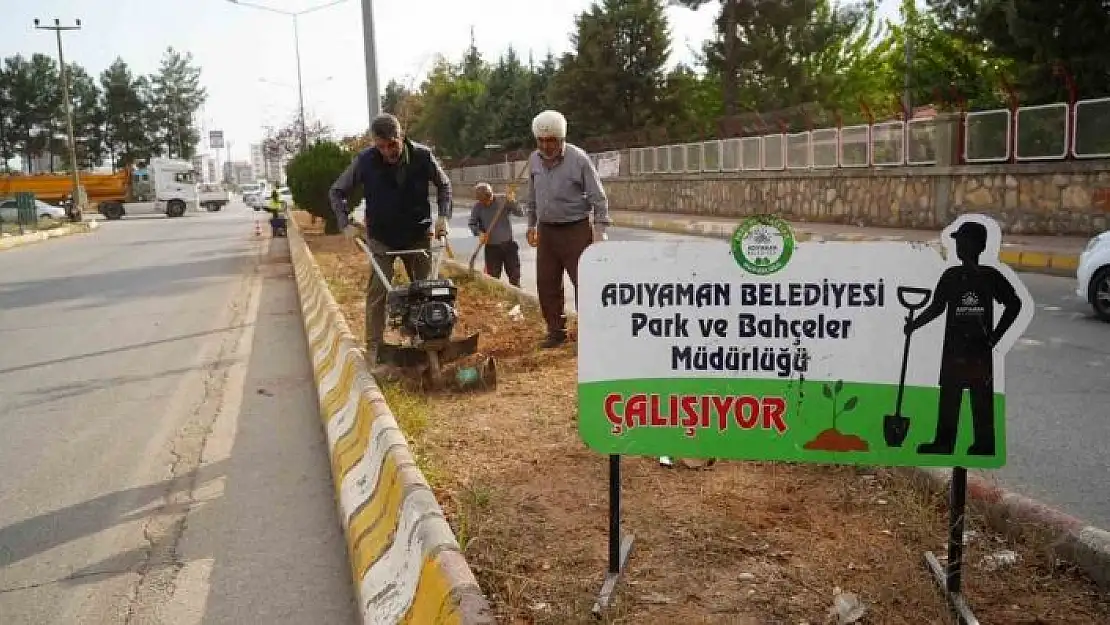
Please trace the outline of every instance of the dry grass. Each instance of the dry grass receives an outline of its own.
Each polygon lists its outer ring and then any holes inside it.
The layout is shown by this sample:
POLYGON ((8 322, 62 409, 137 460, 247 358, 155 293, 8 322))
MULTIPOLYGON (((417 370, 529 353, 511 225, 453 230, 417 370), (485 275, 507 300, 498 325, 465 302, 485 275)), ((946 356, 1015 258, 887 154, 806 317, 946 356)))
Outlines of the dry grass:
MULTIPOLYGON (((825 623, 835 587, 858 594, 870 606, 863 623, 919 625, 950 622, 944 602, 923 567, 922 552, 944 549, 946 510, 943 499, 922 494, 896 474, 845 467, 764 463, 721 462, 706 470, 660 467, 652 457, 624 459, 623 505, 625 530, 637 536, 630 567, 606 622, 643 624, 696 623, 825 623)), ((389 387, 390 402, 409 435, 476 574, 503 623, 592 623, 590 612, 606 567, 607 459, 587 449, 578 437, 576 422, 576 364, 573 344, 549 352, 535 349, 543 330, 534 310, 526 309, 525 321, 511 321, 512 296, 482 282, 458 277, 463 330, 480 330, 482 350, 499 358, 499 388, 484 394, 418 396, 399 387, 389 387)), ((1044 538, 1032 533, 1007 544, 985 531, 981 519, 971 517, 965 589, 978 617, 987 624, 1110 623, 1110 605, 1087 581, 1046 555, 1044 538), (984 571, 983 557, 1004 548, 1020 553, 1020 562, 996 572, 984 571)), ((308 239, 353 327, 360 329, 367 263, 344 240, 308 233, 308 239)))

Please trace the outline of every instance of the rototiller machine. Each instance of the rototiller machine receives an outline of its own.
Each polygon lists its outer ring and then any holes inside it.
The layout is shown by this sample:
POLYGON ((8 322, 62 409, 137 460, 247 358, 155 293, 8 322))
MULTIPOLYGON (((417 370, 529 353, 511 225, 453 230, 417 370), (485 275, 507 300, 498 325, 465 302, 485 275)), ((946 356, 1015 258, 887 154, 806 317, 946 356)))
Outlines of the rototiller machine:
POLYGON ((387 328, 398 330, 401 343, 390 343, 384 340, 378 348, 377 362, 410 371, 422 370, 434 390, 442 390, 450 385, 457 390, 490 389, 496 386, 496 362, 490 355, 476 365, 456 366, 448 364, 478 352, 479 332, 460 339, 453 338, 459 317, 457 306, 457 287, 451 279, 439 276, 442 260, 447 244, 433 241, 427 250, 419 249, 394 251, 387 254, 390 262, 407 255, 426 255, 430 261, 429 278, 396 285, 388 278, 362 238, 356 238, 358 245, 369 257, 372 269, 387 288, 386 314, 387 328))

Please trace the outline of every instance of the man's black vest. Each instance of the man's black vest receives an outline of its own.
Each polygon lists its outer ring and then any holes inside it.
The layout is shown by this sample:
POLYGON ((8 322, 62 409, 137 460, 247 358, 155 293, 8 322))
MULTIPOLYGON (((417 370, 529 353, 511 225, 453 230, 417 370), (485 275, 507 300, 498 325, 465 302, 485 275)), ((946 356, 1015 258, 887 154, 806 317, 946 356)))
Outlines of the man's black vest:
POLYGON ((407 152, 395 166, 385 162, 376 148, 370 147, 358 155, 359 178, 362 183, 365 202, 365 220, 369 237, 395 249, 408 249, 426 240, 432 224, 431 207, 428 188, 434 179, 435 170, 431 153, 427 147, 405 139, 405 148, 407 152))

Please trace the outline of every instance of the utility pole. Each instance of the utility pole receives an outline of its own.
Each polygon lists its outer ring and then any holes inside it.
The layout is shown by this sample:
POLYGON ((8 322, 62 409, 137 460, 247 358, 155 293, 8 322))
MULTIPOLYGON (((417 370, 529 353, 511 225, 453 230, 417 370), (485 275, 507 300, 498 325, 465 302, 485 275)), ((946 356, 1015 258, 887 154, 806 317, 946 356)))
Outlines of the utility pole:
POLYGON ((302 79, 299 40, 298 15, 294 13, 292 17, 293 22, 297 69, 297 80, 299 100, 300 147, 302 152, 307 150, 307 131, 306 127, 303 85, 302 79))
POLYGON ((913 114, 913 104, 911 94, 911 68, 913 60, 913 34, 911 26, 911 20, 915 18, 917 14, 905 15, 903 26, 904 48, 904 61, 905 65, 904 78, 904 91, 905 123, 908 124, 913 114))
POLYGON ((373 16, 373 0, 361 0, 362 9, 364 40, 365 68, 369 118, 370 123, 381 113, 380 96, 378 81, 376 49, 373 16))
POLYGON ((56 33, 63 101, 68 134, 68 148, 72 177, 73 188, 71 196, 72 200, 68 209, 70 222, 80 222, 82 218, 83 203, 80 191, 80 184, 79 167, 76 156, 75 136, 68 82, 68 72, 65 64, 61 34, 62 31, 81 30, 81 23, 79 19, 75 20, 75 26, 62 26, 59 19, 55 18, 53 26, 41 26, 39 18, 35 18, 33 22, 36 29, 45 30, 52 30, 56 33))

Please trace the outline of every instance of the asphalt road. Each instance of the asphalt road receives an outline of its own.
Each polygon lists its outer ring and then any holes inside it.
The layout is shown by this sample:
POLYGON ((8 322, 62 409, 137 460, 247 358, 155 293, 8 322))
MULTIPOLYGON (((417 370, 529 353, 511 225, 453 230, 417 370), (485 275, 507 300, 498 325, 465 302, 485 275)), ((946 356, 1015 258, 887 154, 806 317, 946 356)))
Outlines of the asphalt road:
POLYGON ((253 211, 235 204, 222 212, 191 214, 183 218, 145 217, 105 223, 93 234, 68 237, 0 252, 0 535, 0 622, 6 625, 52 623, 355 623, 357 619, 344 544, 338 520, 286 242, 253 238, 253 211))
MULTIPOLYGON (((1075 279, 1024 273, 1020 275, 1036 301, 1038 311, 1024 336, 1008 356, 1006 374, 1008 429, 1008 462, 1002 470, 983 473, 997 478, 1004 486, 1058 507, 1099 527, 1110 528, 1110 497, 1105 496, 1110 483, 1110 418, 1110 325, 1093 319, 1088 305, 1075 296, 1075 279)), ((456 205, 451 225, 451 243, 458 260, 466 263, 477 242, 466 227, 469 205, 456 205)), ((521 249, 523 288, 535 293, 535 250, 526 244, 524 218, 514 218, 514 233, 521 249)), ((613 228, 608 231, 611 240, 699 239, 695 237, 635 229, 613 228)), ((566 280, 568 308, 573 306, 571 284, 566 280)), ((482 258, 480 253, 475 266, 481 271, 482 258)))

